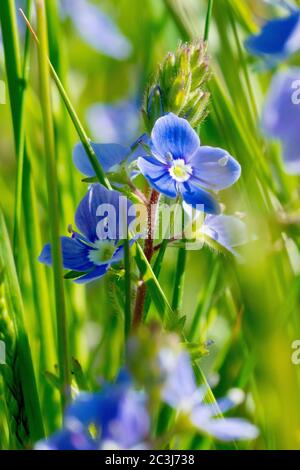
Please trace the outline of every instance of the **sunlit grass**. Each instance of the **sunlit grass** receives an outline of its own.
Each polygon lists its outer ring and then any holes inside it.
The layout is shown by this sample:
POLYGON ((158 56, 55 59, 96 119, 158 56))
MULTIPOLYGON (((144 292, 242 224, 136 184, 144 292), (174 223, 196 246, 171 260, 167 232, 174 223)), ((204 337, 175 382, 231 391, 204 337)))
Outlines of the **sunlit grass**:
MULTIPOLYGON (((182 340, 200 347, 201 355, 206 352, 207 341, 214 341, 208 347, 209 354, 196 361, 195 369, 199 384, 219 375, 218 386, 205 399, 216 406, 215 399, 235 387, 243 389, 248 398, 238 411, 257 425, 262 433, 257 441, 239 447, 266 449, 300 448, 299 368, 291 362, 292 342, 299 338, 300 235, 298 219, 295 224, 289 217, 299 213, 299 177, 286 175, 282 162, 280 146, 265 139, 260 127, 260 117, 265 95, 274 71, 268 69, 259 74, 254 59, 249 57, 242 44, 246 36, 257 28, 255 14, 271 15, 270 10, 259 1, 219 0, 215 1, 149 0, 142 3, 138 0, 126 0, 101 2, 103 8, 117 20, 120 27, 133 44, 133 54, 125 61, 117 61, 95 52, 79 38, 70 21, 60 19, 57 1, 46 3, 46 18, 40 10, 35 26, 30 0, 26 2, 25 13, 34 27, 40 42, 39 46, 28 29, 24 37, 17 29, 17 14, 13 0, 2 0, 0 4, 0 15, 5 54, 5 65, 1 62, 1 77, 6 79, 9 103, 1 107, 0 126, 1 184, 0 253, 0 290, 8 315, 4 317, 0 310, 0 339, 7 337, 10 350, 9 361, 18 361, 12 374, 0 365, 0 393, 7 398, 0 406, 0 448, 30 446, 43 435, 59 427, 62 418, 58 394, 64 395, 70 379, 72 357, 78 361, 89 389, 96 388, 99 376, 113 380, 124 359, 124 337, 128 336, 134 309, 133 290, 142 274, 148 286, 143 317, 146 322, 161 321, 167 329, 186 316, 182 340), (242 165, 242 177, 236 185, 222 194, 227 214, 242 213, 248 225, 250 242, 242 250, 243 264, 206 246, 199 251, 178 250, 163 243, 150 266, 140 246, 125 250, 125 274, 122 278, 112 271, 98 282, 83 287, 63 279, 58 236, 68 234, 68 224, 74 224, 74 210, 88 187, 72 163, 72 145, 82 140, 99 181, 110 188, 111 183, 97 162, 90 144, 86 110, 96 102, 111 102, 136 97, 141 108, 145 85, 169 50, 175 50, 179 40, 190 40, 197 37, 207 39, 212 73, 209 88, 211 94, 209 114, 199 129, 202 144, 225 147, 242 165), (19 409, 8 395, 9 385, 12 381, 25 399, 22 412, 28 429, 18 442, 14 422, 19 409), (52 238, 56 260, 53 271, 39 264, 37 258, 43 245, 52 238)), ((182 440, 181 445, 193 449, 237 448, 235 444, 224 445, 196 435, 182 440)), ((79 383, 73 380, 74 390, 79 383)))

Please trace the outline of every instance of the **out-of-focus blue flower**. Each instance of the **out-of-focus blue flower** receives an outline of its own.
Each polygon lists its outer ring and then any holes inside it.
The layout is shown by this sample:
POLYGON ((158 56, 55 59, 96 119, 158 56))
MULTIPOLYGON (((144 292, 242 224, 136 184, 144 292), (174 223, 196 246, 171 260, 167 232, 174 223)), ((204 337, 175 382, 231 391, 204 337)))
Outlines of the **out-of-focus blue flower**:
MULTIPOLYGON (((242 246, 249 242, 251 238, 248 233, 247 225, 239 218, 235 216, 221 214, 219 215, 215 215, 208 214, 205 217, 199 229, 200 234, 205 235, 205 237, 213 240, 237 257, 240 258, 239 254, 235 248, 242 246)), ((200 219, 200 223, 203 218, 203 214, 197 210, 195 211, 192 207, 185 203, 183 203, 183 209, 187 214, 189 219, 188 223, 194 223, 200 219)), ((195 235, 199 235, 197 232, 195 235)))
POLYGON ((139 117, 140 112, 139 107, 135 101, 123 101, 109 104, 101 103, 97 103, 89 108, 87 114, 87 119, 91 132, 93 138, 101 142, 113 142, 117 144, 129 146, 136 138, 139 132, 139 117))
POLYGON ((117 449, 122 450, 147 448, 145 443, 149 433, 150 422, 146 406, 146 395, 134 390, 130 380, 122 374, 115 384, 106 384, 99 393, 80 393, 75 400, 66 410, 63 430, 55 434, 47 440, 38 443, 35 449, 46 450, 88 450, 117 449))
MULTIPOLYGON (((126 147, 120 144, 108 143, 99 144, 91 142, 94 151, 97 159, 104 171, 108 173, 111 172, 118 173, 121 169, 121 165, 127 172, 128 168, 131 178, 135 177, 139 172, 136 162, 139 157, 147 155, 144 146, 150 147, 150 139, 146 134, 142 134, 131 146, 126 147)), ((73 163, 80 172, 89 177, 95 177, 96 175, 85 150, 82 144, 78 143, 75 147, 73 153, 73 163)))
POLYGON ((223 149, 204 146, 200 146, 200 140, 197 134, 186 120, 170 113, 156 120, 151 136, 152 156, 138 158, 138 165, 142 173, 156 190, 171 198, 176 198, 179 194, 186 203, 193 206, 202 205, 206 213, 219 213, 220 209, 216 199, 207 190, 219 191, 230 186, 240 177, 241 169, 239 163, 223 149))
POLYGON ((294 174, 300 174, 300 136, 298 123, 300 119, 300 68, 291 68, 286 71, 278 73, 273 79, 264 108, 262 118, 262 126, 265 133, 272 138, 280 140, 282 144, 284 161, 287 172, 294 174))
POLYGON ((289 16, 286 17, 273 19, 265 23, 259 34, 250 36, 245 43, 246 48, 253 54, 266 57, 274 61, 285 59, 300 49, 300 10, 292 12, 289 16))
MULTIPOLYGON (((90 186, 87 194, 80 203, 77 209, 75 217, 75 223, 81 234, 74 231, 72 237, 61 237, 61 243, 64 268, 83 274, 74 280, 74 282, 81 283, 87 283, 103 276, 111 265, 120 262, 124 256, 124 246, 120 243, 120 239, 126 238, 126 229, 123 225, 128 224, 133 220, 134 214, 127 215, 132 205, 129 200, 117 191, 111 191, 99 184, 94 184, 90 186), (98 212, 99 207, 103 207, 103 214, 98 212), (126 212, 127 222, 123 216, 126 212), (98 225, 100 222, 101 225, 100 230, 98 225)), ((52 265, 51 244, 45 245, 39 258, 39 261, 48 265, 52 265)))
MULTIPOLYGON (((98 161, 102 167, 105 172, 114 172, 118 171, 120 164, 130 155, 131 151, 130 147, 125 147, 119 144, 113 144, 109 143, 99 144, 91 142, 91 145, 96 155, 98 161)), ((78 143, 74 148, 73 153, 73 160, 74 164, 79 171, 85 175, 89 177, 93 177, 96 175, 85 150, 82 143, 78 143)))
POLYGON ((77 432, 66 429, 63 429, 54 434, 48 439, 38 442, 35 446, 35 450, 93 450, 98 450, 95 443, 90 436, 82 432, 77 432))
POLYGON ((94 48, 98 51, 106 55, 119 60, 124 60, 129 56, 132 50, 132 47, 129 41, 120 31, 115 23, 106 14, 102 12, 100 8, 86 0, 61 0, 62 10, 71 17, 76 28, 83 39, 94 48))
POLYGON ((241 402, 242 392, 237 390, 227 396, 219 401, 217 406, 204 404, 203 400, 206 394, 207 389, 203 386, 199 388, 196 384, 193 371, 188 353, 181 351, 176 353, 174 350, 167 348, 161 350, 159 356, 159 362, 164 378, 164 382, 162 394, 164 401, 179 412, 188 415, 193 425, 201 431, 224 441, 255 439, 258 435, 258 431, 256 427, 243 419, 235 418, 221 418, 217 416, 226 412, 241 402))
POLYGON ((249 240, 250 238, 248 234, 247 225, 240 219, 234 216, 222 215, 217 216, 213 215, 207 215, 201 230, 202 233, 216 242, 234 255, 239 258, 240 256, 235 248, 245 245, 249 240))

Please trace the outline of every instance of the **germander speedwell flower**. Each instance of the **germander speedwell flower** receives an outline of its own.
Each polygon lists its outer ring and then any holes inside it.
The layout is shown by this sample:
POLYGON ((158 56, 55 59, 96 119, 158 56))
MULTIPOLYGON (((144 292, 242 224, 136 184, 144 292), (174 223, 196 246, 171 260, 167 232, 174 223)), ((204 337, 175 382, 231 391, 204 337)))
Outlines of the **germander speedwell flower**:
MULTIPOLYGON (((120 262, 124 256, 124 248, 120 240, 123 230, 120 225, 123 223, 121 205, 125 203, 127 214, 132 205, 130 201, 117 191, 109 190, 99 184, 90 185, 87 195, 83 198, 78 207, 76 212, 75 219, 76 225, 81 233, 73 232, 72 237, 61 237, 61 243, 64 268, 77 272, 78 276, 74 281, 78 283, 84 283, 92 281, 103 276, 111 265, 120 262), (98 222, 102 222, 102 228, 105 229, 107 222, 107 215, 99 216, 98 207, 109 207, 114 209, 116 218, 113 222, 113 230, 109 232, 109 226, 107 233, 103 233, 103 238, 97 229, 98 222)), ((45 245, 39 258, 39 261, 48 265, 52 265, 51 244, 45 245)), ((134 215, 128 217, 126 222, 130 223, 134 215)))
POLYGON ((263 56, 276 61, 284 59, 290 56, 299 50, 300 46, 300 10, 298 9, 291 12, 291 14, 285 17, 272 19, 265 23, 260 32, 256 35, 252 35, 246 40, 245 45, 250 52, 256 55, 263 56))
POLYGON ((176 352, 169 348, 161 350, 158 358, 160 367, 164 377, 164 383, 162 391, 162 396, 165 402, 179 413, 188 417, 192 424, 203 433, 206 433, 222 441, 243 440, 255 439, 258 435, 258 429, 246 420, 239 418, 221 418, 219 413, 225 413, 241 402, 243 398, 243 393, 239 390, 234 390, 227 397, 220 399, 215 405, 203 403, 207 391, 204 386, 198 387, 196 383, 192 367, 188 353, 184 351, 176 352))
POLYGON ((219 205, 215 198, 209 191, 218 191, 228 187, 235 183, 240 176, 241 170, 239 163, 223 149, 205 146, 200 146, 200 140, 197 134, 186 120, 170 113, 157 120, 151 134, 151 155, 138 158, 138 167, 153 188, 172 199, 181 196, 186 203, 194 207, 202 205, 205 212, 215 214, 220 212, 219 205))
POLYGON ((124 450, 129 449, 134 450, 147 448, 146 442, 150 428, 150 420, 147 409, 147 397, 145 393, 135 390, 130 376, 122 369, 115 384, 105 384, 100 391, 94 393, 84 392, 79 393, 74 402, 67 407, 64 418, 64 428, 45 440, 38 442, 35 448, 39 450, 124 450))
POLYGON ((266 135, 278 140, 282 143, 283 153, 283 157, 286 171, 291 174, 300 174, 300 137, 299 130, 300 108, 300 68, 290 68, 285 71, 280 72, 273 77, 262 115, 262 127, 266 135))

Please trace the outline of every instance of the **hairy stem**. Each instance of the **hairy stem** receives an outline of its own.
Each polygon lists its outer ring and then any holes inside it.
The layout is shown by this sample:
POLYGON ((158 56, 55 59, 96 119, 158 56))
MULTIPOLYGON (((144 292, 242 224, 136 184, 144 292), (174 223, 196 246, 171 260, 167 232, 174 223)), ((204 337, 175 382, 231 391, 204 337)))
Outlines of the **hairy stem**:
MULTIPOLYGON (((154 218, 155 220, 155 208, 159 198, 159 194, 156 190, 152 190, 151 194, 147 208, 148 217, 147 238, 145 242, 144 252, 148 262, 150 263, 154 253, 154 246, 153 242, 154 238, 155 223, 154 218)), ((133 323, 132 328, 135 330, 139 326, 142 321, 144 309, 147 290, 147 287, 143 279, 140 279, 139 286, 137 292, 136 300, 133 317, 133 323)))

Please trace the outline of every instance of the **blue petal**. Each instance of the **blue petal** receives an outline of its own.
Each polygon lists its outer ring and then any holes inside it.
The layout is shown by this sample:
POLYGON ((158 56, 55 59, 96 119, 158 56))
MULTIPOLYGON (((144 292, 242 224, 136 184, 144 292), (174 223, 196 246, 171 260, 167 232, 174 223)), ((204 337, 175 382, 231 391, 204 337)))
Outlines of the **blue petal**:
POLYGON ((168 154, 170 154, 175 158, 187 158, 193 154, 197 150, 200 145, 200 140, 197 134, 190 125, 187 120, 180 118, 172 113, 170 113, 162 117, 157 120, 152 131, 151 138, 153 145, 153 151, 155 156, 157 154, 166 161, 168 158, 168 154))
POLYGON ((162 163, 156 159, 152 157, 148 157, 146 158, 139 158, 137 163, 139 168, 141 172, 149 182, 151 186, 160 192, 171 198, 175 198, 177 195, 177 193, 174 181, 170 175, 169 172, 168 166, 162 163))
POLYGON ((139 105, 134 101, 118 101, 120 102, 105 104, 107 103, 99 103, 90 107, 87 112, 87 120, 93 136, 96 139, 101 142, 113 142, 122 145, 130 145, 131 143, 137 136, 139 131, 139 105))
POLYGON ((63 6, 66 12, 71 16, 75 26, 79 33, 85 41, 98 51, 103 53, 116 59, 122 60, 127 58, 130 54, 132 49, 131 45, 127 38, 121 33, 115 23, 95 5, 91 4, 86 0, 64 0, 63 6))
POLYGON ((109 264, 105 264, 105 265, 98 266, 95 268, 90 272, 81 277, 74 279, 74 282, 78 284, 83 284, 91 282, 96 280, 102 277, 106 274, 108 267, 109 269, 109 264))
MULTIPOLYGON (((122 146, 118 144, 97 144, 90 142, 95 152, 98 161, 102 167, 105 172, 113 171, 115 166, 119 165, 123 161, 124 161, 130 152, 130 148, 122 146)), ((95 176, 95 172, 91 164, 87 154, 82 144, 80 143, 74 147, 73 156, 73 160, 74 164, 79 171, 85 175, 89 177, 95 176)))
POLYGON ((222 441, 247 440, 251 440, 256 439, 259 433, 257 427, 256 427, 245 420, 244 419, 234 418, 217 419, 203 420, 202 412, 198 413, 195 408, 191 416, 192 421, 196 427, 210 435, 222 441))
MULTIPOLYGON (((109 261, 110 264, 114 264, 118 263, 124 259, 124 245, 120 245, 116 250, 112 257, 109 261)), ((129 245, 131 248, 136 241, 138 237, 135 237, 129 241, 129 245)))
POLYGON ((113 440, 122 448, 129 448, 143 441, 149 431, 149 419, 145 404, 146 399, 145 395, 134 391, 129 388, 129 384, 116 384, 112 385, 106 385, 99 393, 81 393, 66 411, 65 424, 68 429, 73 429, 84 430, 92 423, 99 425, 101 432, 101 439, 106 440, 113 440))
POLYGON ((221 413, 223 414, 235 407, 241 404, 245 400, 245 395, 243 391, 239 389, 232 389, 227 396, 217 400, 217 407, 213 404, 208 404, 202 405, 203 411, 203 416, 210 417, 217 417, 221 413))
POLYGON ((118 415, 118 418, 111 427, 111 436, 115 442, 116 442, 124 449, 128 449, 142 443, 149 433, 150 427, 150 421, 146 406, 146 398, 144 394, 131 390, 129 390, 125 395, 121 403, 118 415))
POLYGON ((251 53, 259 55, 271 55, 278 56, 278 58, 283 58, 288 56, 300 49, 300 15, 298 11, 285 18, 272 19, 265 24, 259 34, 251 36, 246 40, 245 45, 251 53))
POLYGON ((192 171, 193 177, 197 179, 200 185, 205 188, 217 191, 224 189, 232 185, 239 179, 241 172, 241 168, 239 163, 223 149, 205 146, 198 149, 188 161, 188 162, 192 167, 192 171))
POLYGON ((192 177, 187 181, 189 182, 181 184, 181 191, 183 199, 186 203, 199 210, 207 213, 214 214, 220 214, 220 207, 218 203, 214 197, 208 192, 200 188, 198 184, 197 180, 192 177))
MULTIPOLYGON (((64 268, 73 270, 83 272, 91 270, 95 265, 89 260, 88 256, 90 249, 86 244, 82 243, 79 239, 75 238, 67 237, 61 237, 61 244, 63 260, 63 264, 64 268)), ((51 246, 52 245, 48 244, 44 246, 41 254, 38 259, 42 263, 48 265, 52 265, 51 246)))
POLYGON ((267 135, 277 139, 292 139, 299 134, 299 128, 298 124, 300 117, 300 105, 293 101, 293 97, 297 100, 299 100, 300 92, 300 68, 291 68, 286 71, 277 73, 271 83, 266 101, 264 107, 262 117, 262 128, 267 135))
POLYGON ((283 142, 283 150, 284 162, 287 173, 294 175, 300 175, 300 134, 299 134, 293 138, 289 138, 288 140, 283 142))
POLYGON ((97 450, 96 443, 83 432, 73 432, 64 429, 52 435, 50 438, 38 442, 35 446, 35 450, 93 450, 97 450))
POLYGON ((168 349, 161 349, 159 356, 159 364, 164 382, 163 391, 163 397, 164 401, 174 408, 180 408, 182 405, 187 403, 192 404, 197 394, 198 403, 202 401, 203 395, 203 391, 201 388, 197 389, 193 371, 188 353, 182 352, 176 355, 176 352, 168 349))
POLYGON ((285 72, 281 72, 276 75, 272 81, 262 116, 262 128, 267 135, 277 139, 281 140, 283 147, 283 156, 287 172, 291 174, 300 174, 300 159, 299 148, 300 140, 298 123, 300 119, 300 107, 299 103, 300 93, 300 68, 290 68, 285 72))
POLYGON ((245 223, 236 217, 232 216, 220 215, 216 216, 212 215, 208 215, 205 219, 203 226, 201 228, 201 232, 208 236, 224 247, 235 255, 237 254, 234 248, 246 244, 249 240, 249 236, 247 231, 247 227, 245 223))
MULTIPOLYGON (((93 243, 98 239, 97 232, 97 225, 99 221, 105 219, 105 215, 102 218, 96 215, 98 207, 105 204, 111 208, 111 216, 116 216, 116 222, 115 227, 116 231, 114 239, 119 239, 119 229, 121 228, 123 221, 120 217, 121 207, 127 203, 127 212, 132 204, 126 197, 117 191, 107 189, 103 186, 99 184, 92 184, 89 189, 87 195, 83 198, 78 207, 75 216, 75 221, 78 228, 81 232, 89 241, 93 243)), ((133 217, 128 217, 128 225, 132 218, 133 217)))

